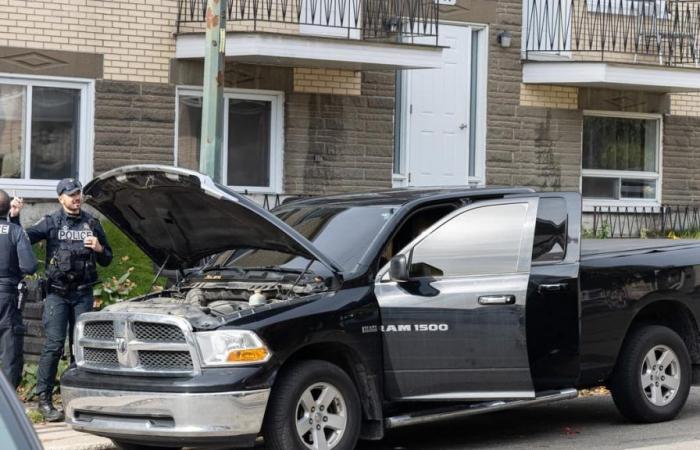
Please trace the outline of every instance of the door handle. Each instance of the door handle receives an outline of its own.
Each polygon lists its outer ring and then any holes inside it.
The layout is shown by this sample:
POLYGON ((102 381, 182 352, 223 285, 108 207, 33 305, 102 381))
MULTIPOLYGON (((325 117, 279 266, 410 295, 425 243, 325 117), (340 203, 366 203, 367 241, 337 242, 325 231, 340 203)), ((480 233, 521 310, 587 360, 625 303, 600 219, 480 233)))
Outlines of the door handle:
POLYGON ((558 292, 566 290, 569 286, 565 283, 556 283, 554 284, 542 284, 538 286, 538 293, 549 292, 558 292))
POLYGON ((480 305, 504 305, 515 304, 515 295, 493 295, 491 296, 481 296, 477 299, 480 305))
POLYGON ((463 123, 459 125, 459 129, 462 130, 466 129, 469 126, 465 123, 463 123))

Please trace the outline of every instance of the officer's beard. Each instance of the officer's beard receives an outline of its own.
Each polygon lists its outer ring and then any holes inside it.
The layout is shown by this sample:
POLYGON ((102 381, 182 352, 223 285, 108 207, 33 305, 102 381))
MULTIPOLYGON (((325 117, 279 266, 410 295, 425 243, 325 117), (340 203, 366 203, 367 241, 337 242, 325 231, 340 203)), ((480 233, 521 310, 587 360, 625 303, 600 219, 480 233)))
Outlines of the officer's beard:
POLYGON ((63 198, 60 202, 65 212, 70 215, 79 215, 81 206, 81 198, 75 199, 70 197, 68 198, 63 198))

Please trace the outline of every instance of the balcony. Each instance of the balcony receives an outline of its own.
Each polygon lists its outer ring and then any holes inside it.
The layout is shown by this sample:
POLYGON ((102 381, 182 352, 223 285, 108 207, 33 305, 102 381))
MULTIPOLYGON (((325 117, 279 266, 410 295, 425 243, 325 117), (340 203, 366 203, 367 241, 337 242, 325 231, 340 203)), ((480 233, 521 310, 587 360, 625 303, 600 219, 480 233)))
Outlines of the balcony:
MULTIPOLYGON (((438 45, 438 3, 432 0, 228 0, 227 33, 225 48, 227 59, 254 64, 328 68, 352 70, 433 68, 441 65, 442 50, 438 45)), ((202 58, 204 54, 204 32, 206 20, 206 0, 179 0, 176 35, 176 57, 182 59, 202 58)))
POLYGON ((524 83, 533 83, 637 89, 666 92, 700 91, 700 0, 525 0, 523 6, 523 23, 522 52, 524 63, 524 83))

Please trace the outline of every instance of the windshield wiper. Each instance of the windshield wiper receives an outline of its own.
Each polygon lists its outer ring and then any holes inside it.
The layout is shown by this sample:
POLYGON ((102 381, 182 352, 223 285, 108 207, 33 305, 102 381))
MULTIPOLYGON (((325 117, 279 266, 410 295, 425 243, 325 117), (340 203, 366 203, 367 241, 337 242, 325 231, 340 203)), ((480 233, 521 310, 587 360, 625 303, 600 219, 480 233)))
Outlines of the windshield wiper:
POLYGON ((247 267, 242 267, 239 269, 247 272, 250 271, 270 271, 288 273, 293 273, 297 274, 306 272, 308 270, 300 269, 289 268, 285 268, 278 266, 271 265, 269 266, 247 267))

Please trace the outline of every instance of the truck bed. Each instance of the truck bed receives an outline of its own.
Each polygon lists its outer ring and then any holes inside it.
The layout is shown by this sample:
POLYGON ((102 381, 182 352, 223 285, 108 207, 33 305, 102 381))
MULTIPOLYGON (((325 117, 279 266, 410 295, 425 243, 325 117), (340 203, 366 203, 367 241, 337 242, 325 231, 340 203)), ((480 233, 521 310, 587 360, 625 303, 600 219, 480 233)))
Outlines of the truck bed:
POLYGON ((658 252, 685 247, 697 247, 700 252, 700 240, 678 239, 679 240, 665 239, 582 239, 581 246, 581 260, 595 259, 596 257, 607 256, 614 256, 623 254, 638 253, 658 252))

